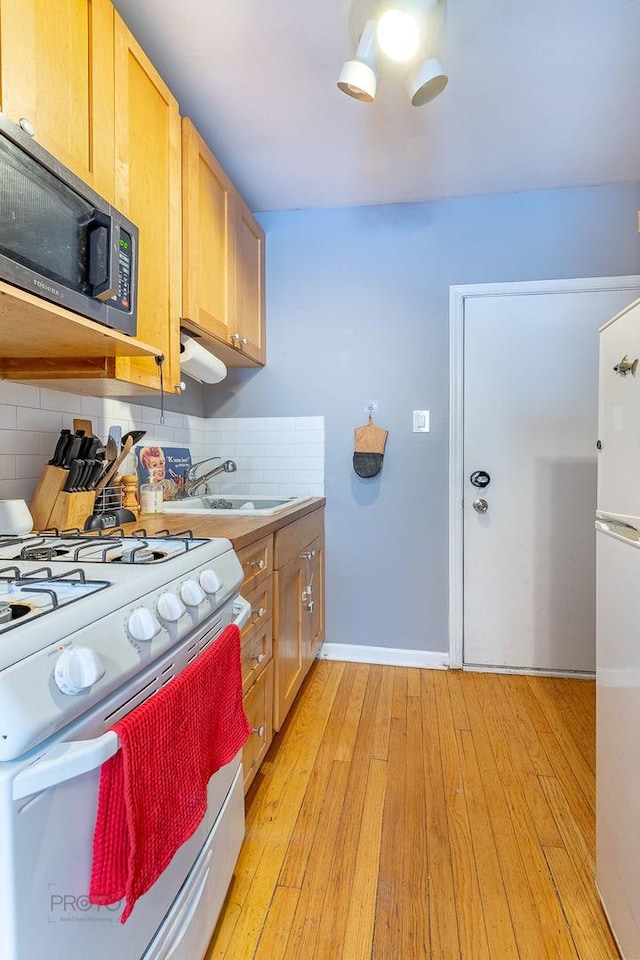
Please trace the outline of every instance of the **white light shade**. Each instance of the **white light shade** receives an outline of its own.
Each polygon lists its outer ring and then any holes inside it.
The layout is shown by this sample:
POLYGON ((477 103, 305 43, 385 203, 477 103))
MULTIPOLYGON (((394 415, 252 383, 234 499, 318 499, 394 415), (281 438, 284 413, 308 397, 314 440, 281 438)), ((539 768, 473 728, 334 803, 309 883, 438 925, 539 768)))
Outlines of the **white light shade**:
POLYGON ((337 83, 338 87, 346 94, 364 102, 372 102, 375 98, 377 87, 377 77, 375 71, 368 65, 358 60, 350 60, 344 64, 337 83))
POLYGON ((398 9, 389 9, 382 14, 378 22, 377 35, 379 46, 387 56, 398 62, 406 62, 416 55, 420 42, 420 34, 418 26, 415 20, 410 14, 398 9))
POLYGON ((364 102, 372 102, 375 97, 377 88, 376 57, 376 22, 372 20, 367 22, 361 36, 355 58, 346 62, 343 66, 337 82, 338 88, 348 95, 364 102))
POLYGON ((443 91, 449 81, 440 62, 434 57, 421 62, 411 72, 407 80, 407 87, 412 105, 421 106, 431 101, 443 91))

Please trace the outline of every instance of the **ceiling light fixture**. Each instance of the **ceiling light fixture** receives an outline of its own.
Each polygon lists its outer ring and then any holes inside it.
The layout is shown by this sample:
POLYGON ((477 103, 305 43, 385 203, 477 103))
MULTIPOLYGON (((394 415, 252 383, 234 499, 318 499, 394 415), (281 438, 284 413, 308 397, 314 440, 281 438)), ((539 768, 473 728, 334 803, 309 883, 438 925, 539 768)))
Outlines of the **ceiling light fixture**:
POLYGON ((421 106, 431 101, 443 91, 449 80, 439 60, 433 56, 433 48, 437 47, 443 27, 447 0, 381 0, 351 0, 350 30, 353 40, 358 40, 356 56, 344 63, 337 84, 339 89, 349 96, 364 102, 374 102, 378 85, 378 58, 380 51, 396 62, 413 64, 405 81, 411 105, 421 106), (364 21, 364 29, 358 30, 364 21))
POLYGON ((407 79, 407 89, 413 106, 422 106, 431 101, 441 93, 448 83, 448 79, 439 60, 432 57, 417 64, 415 68, 411 71, 407 79))
POLYGON ((337 83, 338 87, 347 95, 364 102, 372 102, 375 98, 377 87, 376 61, 377 57, 376 44, 376 20, 370 20, 366 23, 362 33, 355 58, 345 62, 337 83))
POLYGON ((400 9, 392 8, 384 11, 378 21, 377 30, 377 40, 380 47, 386 55, 396 62, 406 62, 412 59, 417 52, 420 44, 420 32, 418 24, 412 15, 400 9))

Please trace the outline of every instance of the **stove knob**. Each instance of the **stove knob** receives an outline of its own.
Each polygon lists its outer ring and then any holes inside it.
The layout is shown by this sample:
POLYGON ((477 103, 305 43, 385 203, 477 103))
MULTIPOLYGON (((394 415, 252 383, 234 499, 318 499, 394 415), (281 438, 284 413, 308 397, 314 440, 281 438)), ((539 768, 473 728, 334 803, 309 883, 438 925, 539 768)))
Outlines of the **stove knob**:
POLYGON ((177 622, 183 615, 186 612, 185 607, 179 598, 173 593, 167 592, 160 595, 157 602, 157 611, 161 618, 170 622, 177 622))
POLYGON ((180 595, 185 604, 189 606, 196 606, 203 602, 205 598, 205 593, 198 583, 194 580, 187 580, 180 586, 180 595))
POLYGON ((99 657, 91 648, 79 647, 64 651, 58 659, 54 668, 54 680, 59 690, 66 695, 77 695, 93 686, 105 673, 105 669, 99 657))
POLYGON ((223 587, 223 582, 217 573, 211 569, 206 569, 201 572, 199 579, 200 585, 207 594, 214 594, 223 587))
POLYGON ((132 638, 137 641, 150 641, 160 630, 160 625, 152 613, 147 609, 143 607, 136 608, 129 618, 127 625, 128 630, 132 638))

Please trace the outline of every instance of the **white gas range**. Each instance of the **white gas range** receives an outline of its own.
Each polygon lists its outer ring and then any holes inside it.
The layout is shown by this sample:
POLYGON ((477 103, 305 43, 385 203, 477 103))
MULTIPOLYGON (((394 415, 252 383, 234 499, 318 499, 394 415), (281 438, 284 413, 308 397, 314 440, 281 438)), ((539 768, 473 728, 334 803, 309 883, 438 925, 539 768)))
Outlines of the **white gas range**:
POLYGON ((244 571, 228 540, 194 538, 189 531, 177 535, 125 536, 116 530, 108 535, 77 533, 0 537, 0 956, 5 960, 87 960, 106 960, 118 955, 119 960, 198 960, 203 956, 228 886, 244 832, 242 773, 239 756, 210 779, 208 813, 195 835, 182 846, 163 875, 139 902, 126 925, 118 923, 122 905, 111 908, 91 906, 87 899, 100 767, 120 746, 111 726, 180 672, 232 622, 243 625, 251 609, 238 593, 244 571))

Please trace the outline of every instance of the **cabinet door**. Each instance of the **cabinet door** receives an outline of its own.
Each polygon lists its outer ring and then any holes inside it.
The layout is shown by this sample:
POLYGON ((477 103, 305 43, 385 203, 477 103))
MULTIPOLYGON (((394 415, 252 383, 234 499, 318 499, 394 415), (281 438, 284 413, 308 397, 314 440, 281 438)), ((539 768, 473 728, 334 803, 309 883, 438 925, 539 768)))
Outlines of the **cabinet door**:
POLYGON ((183 317, 194 322, 217 338, 230 343, 229 323, 232 294, 230 280, 233 255, 232 246, 233 187, 224 171, 189 119, 182 119, 182 125, 183 276, 183 317))
POLYGON ((260 363, 265 363, 265 263, 264 232, 241 197, 236 192, 234 225, 236 234, 235 253, 235 289, 236 293, 235 314, 235 328, 232 332, 235 344, 242 350, 243 354, 260 363))
POLYGON ((276 599, 276 620, 274 626, 274 661, 275 665, 274 686, 274 728, 279 730, 290 708, 302 682, 306 668, 305 633, 307 626, 307 614, 303 611, 302 594, 306 587, 305 561, 294 558, 275 573, 276 599))
MULTIPOLYGON (((177 391, 179 382, 179 321, 181 309, 181 131, 178 103, 120 17, 115 15, 115 36, 116 204, 139 228, 138 339, 157 347, 164 356, 163 371, 164 389, 169 392, 177 391)), ((118 359, 118 378, 159 389, 161 372, 153 359, 118 359)))
POLYGON ((315 658, 324 638, 324 535, 311 542, 309 549, 312 555, 309 562, 311 574, 307 599, 306 606, 308 616, 306 642, 306 658, 309 665, 315 658))
POLYGON ((113 127, 114 121, 113 79, 114 73, 113 29, 114 13, 110 0, 0 0, 2 109, 14 123, 24 119, 32 126, 36 140, 84 181, 109 200, 113 200, 114 172, 113 127))

